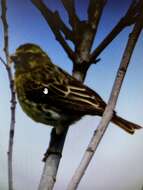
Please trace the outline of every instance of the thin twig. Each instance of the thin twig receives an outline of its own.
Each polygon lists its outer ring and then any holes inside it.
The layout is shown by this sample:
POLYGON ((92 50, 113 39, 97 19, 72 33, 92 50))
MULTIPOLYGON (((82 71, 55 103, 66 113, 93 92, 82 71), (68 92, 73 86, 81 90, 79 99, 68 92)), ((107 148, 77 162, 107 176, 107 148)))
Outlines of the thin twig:
POLYGON ((7 64, 6 63, 2 57, 0 57, 0 60, 3 65, 7 68, 7 64))
POLYGON ((95 132, 81 161, 79 166, 75 172, 69 184, 67 189, 69 190, 73 190, 77 189, 78 185, 86 170, 98 146, 105 132, 112 117, 113 113, 120 91, 129 63, 134 49, 137 41, 141 32, 143 26, 142 22, 143 18, 143 0, 141 0, 142 4, 142 8, 140 12, 140 17, 136 22, 131 34, 130 33, 129 38, 120 64, 116 77, 112 90, 109 100, 107 105, 100 123, 99 124, 95 132))
POLYGON ((62 3, 68 14, 69 18, 69 24, 72 26, 73 30, 77 30, 76 29, 78 26, 80 22, 80 21, 76 13, 75 6, 75 0, 61 0, 62 3))
POLYGON ((88 22, 91 26, 93 30, 97 30, 97 27, 99 23, 102 13, 104 7, 106 3, 106 0, 90 0, 88 10, 88 22))
POLYGON ((13 79, 12 72, 9 62, 9 42, 8 31, 7 14, 6 0, 1 0, 2 15, 1 16, 3 26, 4 34, 4 50, 6 59, 6 63, 1 59, 0 59, 5 66, 6 66, 6 70, 7 70, 10 87, 11 97, 11 120, 10 125, 9 138, 8 155, 8 178, 9 190, 13 190, 13 169, 12 165, 13 155, 13 143, 14 139, 15 125, 15 119, 16 101, 16 96, 14 87, 14 83, 13 79))
POLYGON ((133 0, 129 8, 126 13, 119 21, 114 27, 112 30, 103 40, 95 49, 91 54, 90 57, 90 62, 94 62, 101 53, 113 40, 114 39, 115 39, 124 28, 131 25, 135 23, 136 19, 138 16, 138 12, 140 5, 140 1, 133 0))
POLYGON ((72 50, 68 44, 65 40, 61 33, 61 31, 63 32, 67 39, 72 39, 71 31, 68 28, 64 23, 57 12, 57 10, 55 13, 50 10, 42 0, 31 0, 31 1, 37 8, 41 13, 49 25, 56 38, 57 42, 58 40, 59 42, 69 57, 70 59, 74 59, 73 58, 74 55, 72 50))

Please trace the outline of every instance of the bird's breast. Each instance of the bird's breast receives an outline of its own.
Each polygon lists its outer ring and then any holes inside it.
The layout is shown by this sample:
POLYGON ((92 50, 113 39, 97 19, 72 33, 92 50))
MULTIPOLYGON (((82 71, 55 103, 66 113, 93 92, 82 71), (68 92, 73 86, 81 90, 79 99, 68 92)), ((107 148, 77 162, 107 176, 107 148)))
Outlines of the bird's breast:
POLYGON ((51 110, 47 104, 34 103, 36 102, 32 101, 32 96, 29 101, 28 97, 27 99, 26 93, 27 87, 30 82, 30 78, 27 76, 22 76, 23 75, 16 77, 16 78, 15 82, 18 99, 23 111, 31 118, 35 121, 38 122, 53 126, 57 125, 57 122, 59 122, 62 120, 62 116, 61 115, 57 110, 52 109, 51 110))

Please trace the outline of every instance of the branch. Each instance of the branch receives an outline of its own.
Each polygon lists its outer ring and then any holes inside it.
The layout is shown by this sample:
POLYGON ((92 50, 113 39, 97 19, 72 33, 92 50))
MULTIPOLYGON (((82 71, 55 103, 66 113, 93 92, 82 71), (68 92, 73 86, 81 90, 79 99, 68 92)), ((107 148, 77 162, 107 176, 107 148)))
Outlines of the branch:
POLYGON ((44 165, 43 176, 42 174, 39 186, 39 190, 52 190, 56 181, 56 177, 60 161, 61 157, 62 157, 62 153, 65 140, 68 129, 68 126, 61 135, 57 135, 55 131, 55 128, 52 129, 51 135, 51 139, 49 147, 46 153, 45 154, 43 161, 45 161, 45 167, 44 165))
POLYGON ((91 62, 90 57, 90 53, 94 40, 102 14, 106 1, 104 0, 91 0, 89 1, 88 12, 88 19, 87 21, 83 21, 79 23, 77 28, 75 32, 76 41, 75 52, 76 58, 75 56, 75 61, 73 67, 73 75, 75 76, 82 81, 84 80, 88 69, 92 63, 96 63, 100 60, 98 59, 97 61, 97 59, 91 62), (81 32, 82 30, 82 34, 81 32))
POLYGON ((1 8, 2 10, 1 17, 3 25, 4 35, 4 50, 6 58, 6 62, 8 62, 9 52, 9 46, 8 41, 9 43, 8 38, 8 25, 6 17, 7 8, 6 7, 6 0, 1 0, 1 8))
POLYGON ((76 13, 75 6, 75 0, 61 0, 61 1, 63 4, 69 16, 69 24, 72 26, 73 30, 77 30, 75 29, 77 28, 79 23, 80 23, 80 21, 76 13))
MULTIPOLYGON (((105 4, 105 0, 91 0, 89 4, 88 13, 89 20, 85 21, 80 21, 77 15, 76 14, 75 8, 75 4, 74 0, 61 0, 69 16, 69 22, 72 27, 71 31, 64 23, 61 19, 57 11, 53 12, 46 6, 42 0, 31 0, 32 2, 37 8, 41 13, 46 20, 54 34, 57 40, 62 46, 69 57, 74 63, 73 73, 75 73, 74 76, 78 76, 77 78, 81 80, 84 80, 87 71, 89 67, 93 62, 91 64, 90 57, 90 52, 98 26, 99 21, 105 4), (75 46, 75 52, 70 48, 66 41, 66 39, 72 41, 75 46), (80 74, 82 73, 81 77, 79 77, 79 72, 80 74), (64 38, 62 34, 64 34, 65 38, 64 40, 64 38)), ((95 59, 94 62, 98 62, 95 59)))
POLYGON ((82 62, 82 65, 85 61, 90 66, 91 63, 89 61, 89 54, 91 50, 92 45, 94 40, 95 35, 98 28, 99 21, 101 18, 102 12, 105 5, 105 0, 90 0, 88 10, 88 19, 87 21, 83 21, 79 23, 78 24, 78 25, 75 32, 76 41, 77 41, 75 50, 77 55, 77 58, 76 63, 78 64, 82 62), (83 58, 85 59, 82 59, 83 58))
POLYGON ((94 62, 101 53, 116 37, 124 28, 133 24, 134 24, 137 18, 139 13, 138 13, 140 5, 140 1, 135 1, 137 0, 133 1, 132 2, 124 17, 123 16, 120 20, 112 30, 98 46, 92 53, 90 56, 90 62, 94 62))
POLYGON ((0 57, 1 64, 2 63, 5 67, 6 68, 7 68, 7 64, 6 63, 2 57, 0 57))
POLYGON ((13 79, 12 72, 9 62, 9 45, 8 30, 7 15, 6 0, 1 0, 1 6, 2 12, 1 17, 3 26, 4 34, 4 49, 6 60, 6 64, 1 57, 0 61, 5 65, 8 75, 10 87, 11 97, 11 120, 10 125, 9 138, 8 155, 8 176, 9 190, 13 190, 13 170, 12 166, 13 154, 13 143, 14 139, 15 125, 15 118, 16 100, 16 96, 14 87, 14 83, 13 79))
MULTIPOLYGON (((58 30, 58 29, 62 31, 65 36, 66 39, 69 40, 74 41, 72 34, 72 32, 65 24, 61 19, 59 14, 58 11, 54 11, 56 12, 52 13, 54 17, 54 24, 57 30, 58 30)), ((50 11, 49 8, 48 10, 50 11)))
POLYGON ((141 32, 143 26, 142 22, 143 18, 143 0, 140 1, 142 4, 140 12, 140 17, 136 22, 131 34, 130 33, 129 38, 123 55, 120 66, 118 70, 114 84, 112 90, 110 97, 102 118, 95 132, 81 161, 80 164, 70 182, 67 189, 69 190, 73 190, 77 189, 78 185, 88 166, 100 142, 105 132, 112 117, 113 113, 120 91, 129 63, 134 49, 137 41, 141 32))
POLYGON ((74 55, 73 51, 72 50, 66 42, 62 35, 60 31, 62 31, 64 34, 67 40, 68 39, 72 40, 72 34, 71 32, 61 19, 57 11, 55 13, 50 10, 44 3, 42 0, 31 0, 31 1, 37 8, 41 13, 47 22, 55 36, 57 41, 59 41, 59 42, 62 46, 69 57, 71 59, 73 59, 74 55))
POLYGON ((106 3, 106 1, 104 0, 90 0, 88 10, 88 22, 91 26, 93 30, 96 30, 99 23, 99 19, 100 20, 103 9, 106 3))

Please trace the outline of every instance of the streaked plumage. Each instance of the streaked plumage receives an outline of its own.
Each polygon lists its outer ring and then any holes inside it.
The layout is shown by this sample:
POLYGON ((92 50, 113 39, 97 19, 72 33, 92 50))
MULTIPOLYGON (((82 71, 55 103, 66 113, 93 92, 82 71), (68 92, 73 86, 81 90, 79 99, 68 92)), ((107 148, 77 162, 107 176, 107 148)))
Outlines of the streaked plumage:
MULTIPOLYGON (((17 49, 15 54, 11 58, 15 63, 15 81, 16 89, 19 101, 21 106, 25 113, 35 121, 56 127, 57 133, 62 133, 63 128, 79 120, 82 116, 87 115, 95 115, 102 116, 105 108, 106 104, 98 94, 74 78, 57 66, 53 64, 47 54, 38 46, 34 44, 24 44, 17 49)), ((112 121, 128 132, 132 134, 137 129, 141 128, 140 126, 133 123, 127 121, 117 116, 115 112, 112 121)))

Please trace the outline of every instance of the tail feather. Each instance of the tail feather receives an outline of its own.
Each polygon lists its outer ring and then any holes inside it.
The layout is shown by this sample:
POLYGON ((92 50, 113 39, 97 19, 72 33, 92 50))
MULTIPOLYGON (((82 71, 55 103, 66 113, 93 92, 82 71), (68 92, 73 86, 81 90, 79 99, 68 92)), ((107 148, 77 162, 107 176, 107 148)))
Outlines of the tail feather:
POLYGON ((127 132, 131 134, 134 134, 135 130, 139 129, 143 128, 142 127, 134 123, 128 121, 116 115, 114 115, 112 119, 112 122, 119 126, 119 127, 123 129, 127 132))

